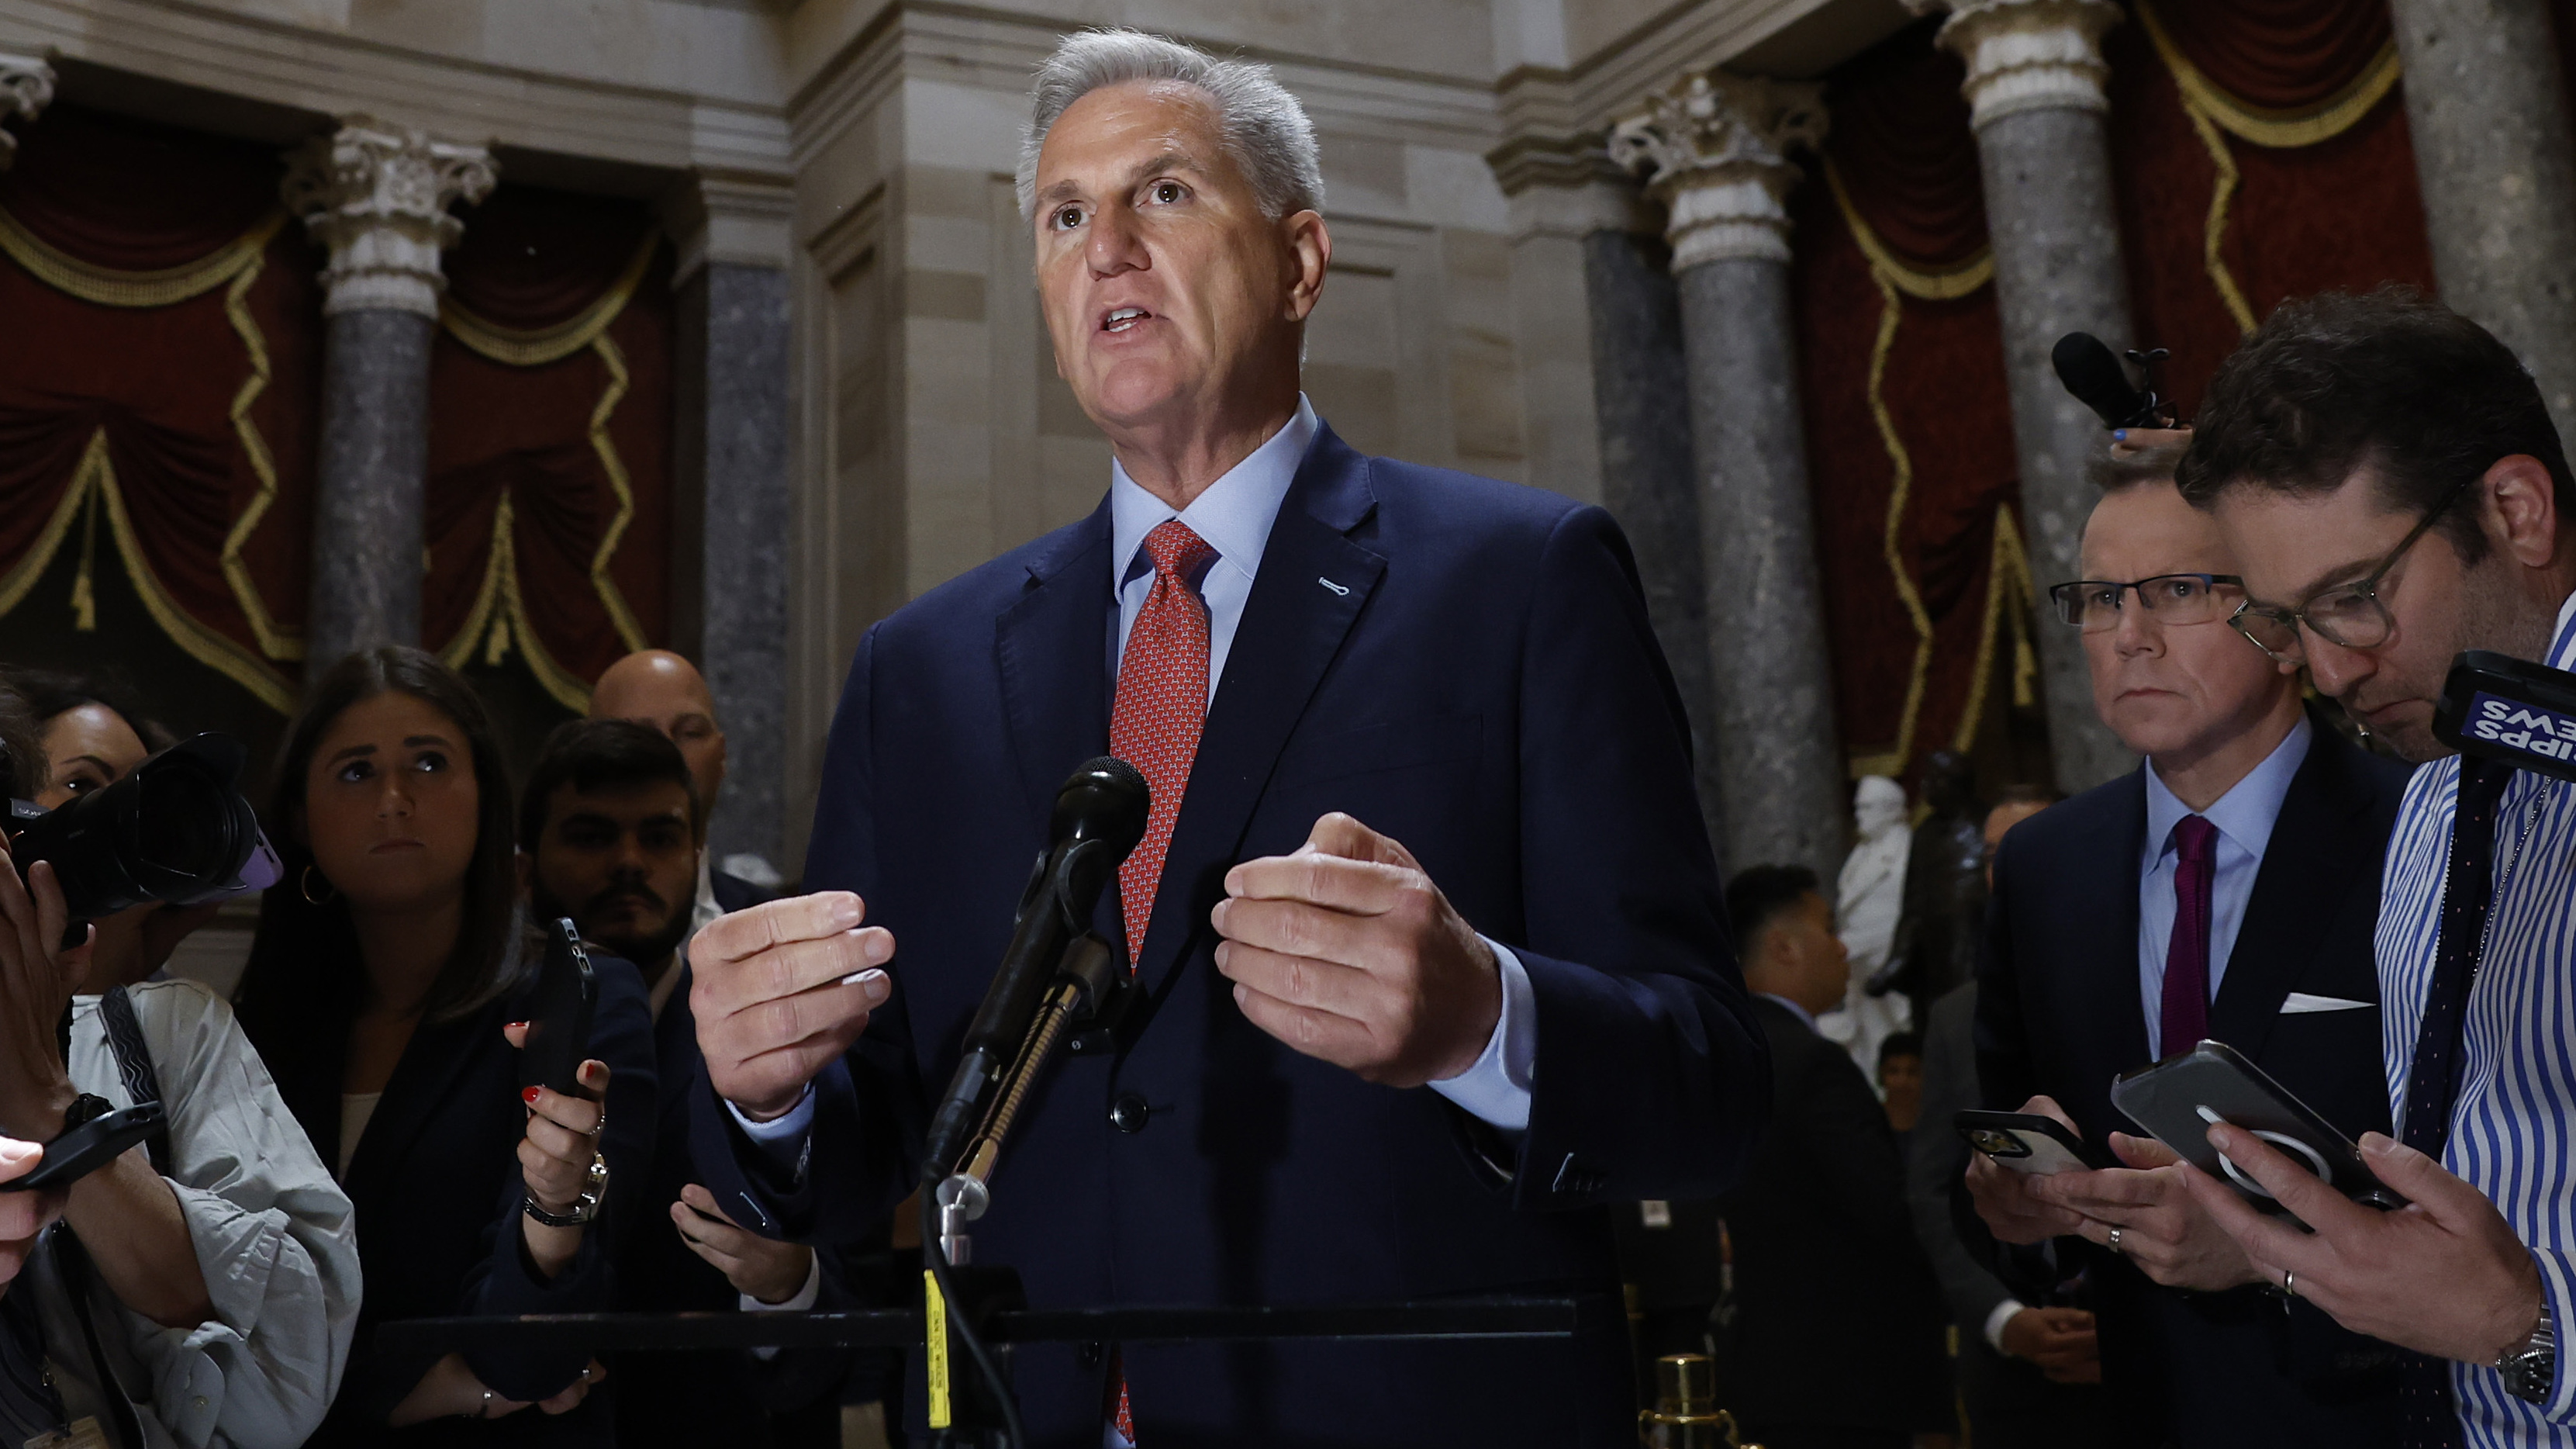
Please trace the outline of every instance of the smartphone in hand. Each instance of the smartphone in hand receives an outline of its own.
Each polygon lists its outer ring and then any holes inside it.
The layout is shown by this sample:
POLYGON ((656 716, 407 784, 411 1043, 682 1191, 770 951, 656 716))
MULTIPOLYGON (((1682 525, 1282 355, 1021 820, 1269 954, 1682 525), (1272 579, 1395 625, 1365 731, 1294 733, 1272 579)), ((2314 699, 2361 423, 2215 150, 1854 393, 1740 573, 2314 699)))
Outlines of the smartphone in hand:
POLYGON ((548 1088, 566 1096, 589 1097, 577 1078, 582 1063, 590 1054, 592 1021, 598 995, 597 976, 581 943, 578 928, 570 918, 559 918, 545 928, 546 953, 530 1003, 527 1034, 520 1058, 520 1086, 548 1088))
POLYGON ((2088 1168, 2080 1141, 2057 1120, 2037 1114, 1962 1109, 1953 1115, 1953 1129, 1976 1150, 2010 1171, 2036 1176, 2088 1168))
POLYGON ((155 1101, 110 1111, 70 1129, 43 1147, 43 1156, 35 1170, 0 1184, 0 1191, 45 1191, 65 1188, 147 1140, 166 1121, 162 1103, 155 1101))
POLYGON ((2261 1185, 2208 1143, 2207 1129, 2221 1121, 2248 1131, 2294 1159, 2352 1201, 2384 1209, 2403 1207, 2407 1200, 2375 1178, 2352 1141, 2248 1059, 2223 1043, 2205 1039, 2190 1049, 2118 1078, 2111 1087, 2111 1102, 2149 1134, 2202 1171, 2232 1186, 2256 1208, 2275 1215, 2286 1211, 2261 1185))

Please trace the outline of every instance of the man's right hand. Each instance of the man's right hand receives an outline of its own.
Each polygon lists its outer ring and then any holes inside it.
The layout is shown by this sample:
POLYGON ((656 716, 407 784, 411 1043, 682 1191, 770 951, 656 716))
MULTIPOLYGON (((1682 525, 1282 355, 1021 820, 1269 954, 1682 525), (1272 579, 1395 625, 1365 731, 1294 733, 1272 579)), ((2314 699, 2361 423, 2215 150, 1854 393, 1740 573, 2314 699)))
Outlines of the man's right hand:
MULTIPOLYGON (((2038 1244, 2055 1237, 2080 1234, 2084 1218, 2070 1209, 2042 1201, 2029 1191, 2030 1177, 2004 1167, 1980 1152, 1971 1157, 1965 1180, 1980 1217, 1999 1241, 2020 1245, 2038 1244)), ((2081 1137, 2071 1120, 2053 1100, 2045 1095, 2033 1097, 2019 1109, 2022 1113, 2049 1116, 2067 1127, 2070 1133, 2081 1137)))
POLYGON ((855 894, 827 892, 775 901, 720 917, 698 932, 688 948, 693 977, 691 1005, 709 1078, 717 1093, 756 1122, 784 1115, 801 1100, 810 1081, 854 1042, 867 1026, 870 1012, 890 997, 891 981, 883 969, 896 948, 890 931, 862 925, 865 907, 855 894))
POLYGON ((1999 1335, 2004 1354, 2033 1363, 2049 1380, 2061 1383, 2099 1383, 2101 1375, 2095 1319, 2091 1312, 2067 1307, 2024 1307, 2006 1321, 1999 1335))

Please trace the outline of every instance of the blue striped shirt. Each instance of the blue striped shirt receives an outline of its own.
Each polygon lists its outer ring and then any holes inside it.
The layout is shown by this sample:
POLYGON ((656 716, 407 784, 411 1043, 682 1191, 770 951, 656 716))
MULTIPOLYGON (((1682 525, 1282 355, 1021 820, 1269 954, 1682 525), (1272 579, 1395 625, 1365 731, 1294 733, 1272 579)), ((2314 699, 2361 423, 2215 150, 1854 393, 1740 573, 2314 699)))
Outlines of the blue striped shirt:
MULTIPOLYGON (((2491 1199, 2534 1258, 2562 1345, 2576 1322, 2576 786, 2523 771, 2512 776, 2498 809, 2495 884, 2487 941, 2465 1008, 2462 1077, 2443 1163, 2491 1199)), ((2459 774, 2456 755, 2419 769, 2409 783, 2386 858, 2375 954, 2382 988, 2384 1060, 2401 1134, 2409 1071, 2434 966, 2459 774)), ((2451 1365, 2466 1443, 2471 1446, 2576 1446, 2576 1376, 2564 1347, 2549 1404, 2529 1405, 2506 1392, 2499 1374, 2484 1365, 2451 1365)), ((2576 669, 2576 594, 2562 604, 2547 664, 2576 669)))

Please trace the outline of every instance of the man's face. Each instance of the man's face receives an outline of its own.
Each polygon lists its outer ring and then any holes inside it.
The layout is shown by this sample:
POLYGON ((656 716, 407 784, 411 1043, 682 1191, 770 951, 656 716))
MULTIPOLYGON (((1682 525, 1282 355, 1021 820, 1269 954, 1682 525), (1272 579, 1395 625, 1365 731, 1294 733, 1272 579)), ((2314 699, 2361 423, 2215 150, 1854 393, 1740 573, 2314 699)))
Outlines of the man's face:
POLYGON ((1095 89, 1064 110, 1043 143, 1035 180, 1036 274, 1058 368, 1087 414, 1107 429, 1151 427, 1161 420, 1217 416, 1245 378, 1269 369, 1295 370, 1299 325, 1313 303, 1288 238, 1297 218, 1268 219, 1250 184, 1222 145, 1217 108, 1205 93, 1187 84, 1134 82, 1095 89))
MULTIPOLYGON (((2451 752, 2431 734, 2432 713, 2454 656, 2465 648, 2502 648, 2512 629, 2511 582, 2497 576, 2508 561, 2496 550, 2474 570, 2463 565, 2455 544, 2438 528, 2415 543, 2379 581, 2375 594, 2395 625, 2384 643, 2369 649, 2343 649, 2302 628, 2299 638, 2317 690, 2335 697, 2370 733, 2384 737, 2405 759, 2422 762, 2451 752)), ((2250 599, 2262 604, 2297 608, 2322 590, 2365 579, 2422 519, 2421 511, 2390 508, 2366 468, 2329 494, 2291 495, 2250 487, 2231 488, 2218 499, 2213 516, 2234 548, 2250 599)), ((2453 506, 2476 509, 2481 501, 2475 493, 2453 506)))
MULTIPOLYGON (((2225 621, 2236 600, 2226 593, 2210 619, 2187 625, 2170 624, 2143 607, 2136 592, 2123 593, 2116 627, 2082 634, 2097 713, 2129 749, 2145 755, 2191 756, 2255 726, 2295 686, 2286 671, 2225 621)), ((2186 503, 2171 482, 2135 485, 2104 496, 2088 521, 2081 545, 2085 579, 2127 583, 2175 573, 2238 574, 2244 572, 2215 519, 2186 503)))
POLYGON ((688 792, 674 780, 580 793, 569 782, 557 786, 549 797, 548 818, 532 861, 534 890, 541 913, 571 915, 583 934, 650 971, 669 958, 688 932, 695 897, 697 842, 690 826, 688 792))

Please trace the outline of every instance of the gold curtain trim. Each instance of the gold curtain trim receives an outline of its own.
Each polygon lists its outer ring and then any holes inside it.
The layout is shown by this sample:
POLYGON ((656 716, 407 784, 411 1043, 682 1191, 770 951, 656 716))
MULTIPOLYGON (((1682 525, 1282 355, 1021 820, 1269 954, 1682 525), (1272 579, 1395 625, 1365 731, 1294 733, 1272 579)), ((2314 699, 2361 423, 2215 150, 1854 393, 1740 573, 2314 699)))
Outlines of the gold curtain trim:
POLYGON ((1903 560, 1900 536, 1913 476, 1911 460, 1883 398, 1882 383, 1903 310, 1901 289, 1887 271, 1873 263, 1871 274, 1882 295, 1883 306, 1870 361, 1867 384, 1867 401, 1892 468, 1891 489, 1883 531, 1883 556, 1917 638, 1896 744, 1890 755, 1855 758, 1850 764, 1855 776, 1872 773, 1899 774, 1910 755, 1928 680, 1934 642, 1932 622, 1903 560))
POLYGON ((612 559, 636 512, 631 480, 608 430, 608 422, 630 387, 630 376, 621 352, 604 333, 591 344, 610 373, 610 386, 604 390, 591 418, 589 436, 617 500, 617 510, 591 562, 590 577, 595 590, 629 652, 645 650, 650 645, 609 572, 612 559))
POLYGON ((1875 273, 1901 293, 1926 301, 1948 301, 1968 296, 1992 280, 1994 269, 1991 247, 1982 247, 1972 258, 1949 268, 1930 270, 1910 266, 1892 251, 1860 214, 1830 157, 1823 162, 1823 172, 1842 216, 1875 273))
POLYGON ((131 581, 152 619, 172 641, 197 661, 229 677, 280 714, 292 713, 295 693, 287 680, 264 660, 190 617, 154 574, 141 549, 114 473, 103 426, 93 433, 71 483, 33 548, 0 581, 0 615, 19 605, 58 552, 75 517, 95 493, 104 503, 112 535, 131 581))
POLYGON ((442 299, 440 313, 441 326, 470 349, 505 366, 536 367, 559 361, 592 346, 621 313, 643 278, 660 238, 658 231, 648 231, 626 268, 598 300, 570 319, 542 329, 511 329, 486 320, 450 299, 442 299))
POLYGON ((2030 627, 2035 588, 2030 573, 2026 551, 2011 510, 1999 502, 1995 518, 1988 591, 1969 694, 1951 748, 1963 754, 1971 751, 1982 723, 1999 635, 2008 629, 2014 653, 2013 696, 2015 706, 2028 707, 2036 702, 2037 658, 2030 627))
POLYGON ((588 713, 591 691, 589 686, 562 666, 545 648, 529 622, 515 564, 515 510, 510 494, 505 491, 497 503, 490 552, 484 578, 466 624, 440 653, 450 668, 465 669, 479 645, 484 651, 484 663, 497 666, 504 661, 515 638, 534 678, 553 699, 577 716, 588 713))
POLYGON ((177 267, 151 271, 124 271, 97 266, 60 251, 26 229, 4 208, 0 208, 0 250, 41 281, 78 299, 98 305, 122 308, 153 308, 176 304, 221 286, 246 269, 256 269, 267 246, 289 219, 283 210, 274 211, 248 231, 204 257, 177 267))
POLYGON ((2385 44, 2359 76, 2315 107, 2290 112, 2255 106, 2221 89, 2182 53, 2148 0, 2137 0, 2136 13, 2177 86, 2184 111, 2212 161, 2215 173, 2211 200, 2204 223, 2204 268, 2242 334, 2253 333, 2258 320, 2221 254, 2232 201, 2242 178, 2222 131, 2266 148, 2291 149, 2317 144, 2343 133, 2372 111, 2401 77, 2401 65, 2393 39, 2385 44))
POLYGON ((2352 81, 2315 106, 2289 110, 2258 107, 2223 90, 2182 53, 2149 0, 2137 0, 2136 14, 2188 103, 2207 114, 2219 127, 2251 143, 2269 148, 2290 149, 2317 144, 2342 133, 2367 115, 2401 78, 2400 58, 2392 37, 2352 81))
POLYGON ((226 312, 249 357, 251 369, 231 404, 229 416, 258 484, 257 492, 227 535, 219 556, 222 572, 246 618, 263 654, 271 660, 300 660, 305 650, 300 632, 278 623, 266 605, 243 553, 247 543, 277 499, 279 484, 273 458, 251 415, 252 406, 273 378, 271 363, 263 336, 245 304, 247 295, 264 270, 264 253, 255 253, 235 276, 226 298, 226 312))

